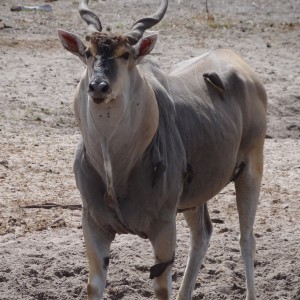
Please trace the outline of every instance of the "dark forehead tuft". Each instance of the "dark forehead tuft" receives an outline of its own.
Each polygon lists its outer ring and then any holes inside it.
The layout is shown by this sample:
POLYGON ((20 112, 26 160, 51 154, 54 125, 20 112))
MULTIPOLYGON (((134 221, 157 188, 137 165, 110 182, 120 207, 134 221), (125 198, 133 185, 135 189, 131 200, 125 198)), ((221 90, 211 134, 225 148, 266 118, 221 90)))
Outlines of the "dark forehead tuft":
POLYGON ((88 35, 88 37, 90 42, 92 46, 95 50, 96 52, 100 52, 102 54, 106 54, 113 53, 118 47, 123 46, 128 42, 126 41, 128 41, 126 36, 118 35, 109 35, 105 33, 95 32, 94 32, 88 35))

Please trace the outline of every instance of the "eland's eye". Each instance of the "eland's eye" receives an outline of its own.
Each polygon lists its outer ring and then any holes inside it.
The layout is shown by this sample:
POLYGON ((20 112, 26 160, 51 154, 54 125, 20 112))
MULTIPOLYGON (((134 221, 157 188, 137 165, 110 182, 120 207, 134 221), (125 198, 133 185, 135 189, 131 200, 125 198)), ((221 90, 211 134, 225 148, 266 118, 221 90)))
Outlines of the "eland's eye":
POLYGON ((85 52, 86 59, 88 59, 92 56, 91 52, 87 49, 85 52))
POLYGON ((130 56, 129 52, 126 52, 122 54, 121 57, 122 58, 126 60, 128 60, 130 56))

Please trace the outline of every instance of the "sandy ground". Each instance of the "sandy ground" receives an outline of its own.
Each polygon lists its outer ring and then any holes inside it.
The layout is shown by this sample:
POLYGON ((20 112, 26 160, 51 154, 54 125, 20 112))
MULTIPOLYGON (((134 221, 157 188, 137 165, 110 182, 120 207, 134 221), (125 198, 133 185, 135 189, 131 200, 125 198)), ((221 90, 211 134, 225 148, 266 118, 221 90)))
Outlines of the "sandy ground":
MULTIPOLYGON (((0 300, 11 300, 86 299, 85 287, 88 272, 81 227, 81 210, 71 206, 48 209, 22 207, 28 205, 39 205, 47 202, 63 205, 77 205, 81 203, 72 172, 73 154, 79 135, 72 109, 72 94, 85 66, 77 59, 62 49, 56 34, 58 28, 75 32, 84 38, 86 27, 77 12, 77 1, 61 0, 50 2, 54 12, 11 12, 10 7, 19 2, 0 0, 0 245, 0 300)), ((299 221, 300 149, 300 5, 299 0, 254 0, 230 0, 208 1, 215 20, 207 20, 204 0, 171 1, 165 19, 155 28, 161 33, 152 57, 166 71, 176 62, 199 55, 212 48, 234 48, 259 73, 266 87, 269 98, 268 128, 265 152, 265 174, 255 228, 257 240, 256 279, 258 299, 300 300, 300 225, 299 221)), ((238 237, 239 233, 233 186, 229 186, 208 203, 211 217, 223 221, 214 225, 214 232, 209 250, 198 278, 193 299, 245 299, 245 275, 239 251, 238 237)), ((153 264, 152 250, 149 243, 134 236, 118 236, 112 246, 111 262, 104 299, 125 299, 129 300, 154 299, 148 270, 153 264)), ((99 14, 105 27, 110 26, 114 32, 126 32, 137 18, 156 10, 157 1, 151 0, 91 1, 91 5, 99 14)), ((188 233, 182 216, 178 214, 178 243, 173 271, 174 297, 179 288, 186 262, 188 247, 188 233)), ((21 4, 41 4, 36 0, 26 1, 21 4)))

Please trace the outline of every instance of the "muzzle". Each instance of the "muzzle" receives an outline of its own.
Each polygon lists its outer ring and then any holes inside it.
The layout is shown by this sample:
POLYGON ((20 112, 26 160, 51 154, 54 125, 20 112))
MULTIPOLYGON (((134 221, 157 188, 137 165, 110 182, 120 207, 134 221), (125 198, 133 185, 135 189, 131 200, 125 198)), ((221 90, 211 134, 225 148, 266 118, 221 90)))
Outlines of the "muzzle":
POLYGON ((93 101, 98 104, 104 102, 108 96, 111 92, 111 88, 109 83, 107 81, 98 79, 94 79, 89 83, 88 92, 93 101))

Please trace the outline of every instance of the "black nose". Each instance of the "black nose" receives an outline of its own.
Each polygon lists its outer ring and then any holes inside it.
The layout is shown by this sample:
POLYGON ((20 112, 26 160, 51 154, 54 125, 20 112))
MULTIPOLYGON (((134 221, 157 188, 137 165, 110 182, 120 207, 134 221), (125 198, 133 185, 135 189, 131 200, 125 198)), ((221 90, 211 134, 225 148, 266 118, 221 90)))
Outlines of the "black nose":
POLYGON ((108 82, 104 81, 98 82, 100 81, 94 80, 90 82, 89 87, 89 92, 92 97, 101 99, 106 97, 109 92, 110 88, 110 86, 108 82))

